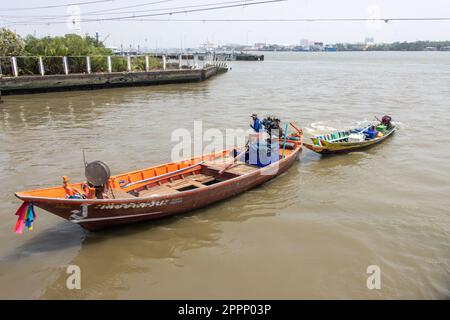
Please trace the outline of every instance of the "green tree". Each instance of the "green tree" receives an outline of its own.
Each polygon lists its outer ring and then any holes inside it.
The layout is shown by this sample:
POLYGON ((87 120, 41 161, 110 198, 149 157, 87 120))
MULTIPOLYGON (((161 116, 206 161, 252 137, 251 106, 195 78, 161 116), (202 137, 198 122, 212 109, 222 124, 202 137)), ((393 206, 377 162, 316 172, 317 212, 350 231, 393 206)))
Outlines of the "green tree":
POLYGON ((0 31, 0 56, 16 56, 24 54, 24 42, 22 38, 12 31, 3 27, 0 31))
POLYGON ((104 46, 102 43, 97 43, 96 39, 88 35, 82 36, 75 34, 67 34, 64 36, 38 38, 31 36, 25 37, 25 50, 27 55, 32 56, 45 56, 44 63, 46 67, 46 72, 53 73, 62 73, 62 65, 60 56, 69 56, 69 64, 70 72, 75 73, 86 72, 86 63, 85 56, 91 56, 91 68, 93 72, 97 72, 106 71, 107 67, 106 58, 97 56, 101 56, 112 55, 112 51, 104 46))
MULTIPOLYGON (((38 65, 39 57, 43 57, 43 62, 46 74, 60 74, 64 73, 62 56, 68 57, 68 65, 70 73, 83 73, 87 71, 86 64, 86 56, 90 56, 91 66, 91 72, 103 72, 107 71, 107 60, 106 56, 113 56, 113 52, 101 43, 97 42, 95 38, 88 35, 82 36, 75 34, 66 34, 65 36, 47 37, 39 38, 29 35, 24 40, 10 30, 4 29, 0 29, 0 42, 1 40, 0 56, 10 55, 23 56, 17 59, 19 74, 38 74, 39 70, 38 65)), ((127 66, 126 57, 121 57, 117 56, 112 58, 112 65, 113 71, 125 71, 127 66)), ((131 67, 133 71, 145 70, 145 59, 142 57, 133 57, 131 67)), ((0 64, 5 74, 12 74, 11 62, 9 58, 0 59, 0 64)), ((160 63, 158 59, 150 56, 150 68, 155 69, 159 68, 160 63)))

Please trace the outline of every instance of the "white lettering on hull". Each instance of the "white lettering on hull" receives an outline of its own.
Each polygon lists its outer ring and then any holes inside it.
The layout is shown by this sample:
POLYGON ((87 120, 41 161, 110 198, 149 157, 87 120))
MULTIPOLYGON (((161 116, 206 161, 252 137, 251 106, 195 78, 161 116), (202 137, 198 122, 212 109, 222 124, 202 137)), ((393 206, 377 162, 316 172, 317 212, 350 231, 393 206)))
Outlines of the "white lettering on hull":
POLYGON ((160 200, 154 200, 149 202, 135 203, 121 203, 115 204, 113 203, 109 204, 105 204, 99 205, 95 207, 97 209, 104 210, 108 210, 131 209, 139 209, 164 206, 170 204, 177 204, 182 203, 182 198, 177 198, 179 199, 175 199, 169 200, 170 199, 160 200))

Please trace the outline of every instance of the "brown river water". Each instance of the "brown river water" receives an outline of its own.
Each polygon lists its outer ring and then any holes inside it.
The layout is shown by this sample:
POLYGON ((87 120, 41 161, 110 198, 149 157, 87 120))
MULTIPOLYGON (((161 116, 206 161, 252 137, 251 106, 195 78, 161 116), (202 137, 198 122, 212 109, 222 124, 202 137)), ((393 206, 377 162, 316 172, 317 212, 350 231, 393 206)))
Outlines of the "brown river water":
POLYGON ((450 52, 391 53, 267 53, 265 62, 233 62, 230 72, 200 83, 2 97, 4 101, 0 106, 0 274, 0 298, 39 298, 43 299, 104 298, 191 298, 356 299, 449 299, 450 292, 450 52), (348 127, 389 113, 400 129, 392 138, 366 151, 331 157, 322 157, 307 150, 288 172, 270 182, 232 199, 177 217, 92 233, 37 208, 38 217, 33 231, 18 235, 12 231, 16 218, 14 214, 20 203, 14 196, 15 191, 61 184, 61 175, 68 175, 75 181, 83 179, 82 148, 88 148, 88 160, 104 160, 115 174, 170 161, 171 132, 180 127, 192 130, 194 120, 201 120, 205 128, 246 128, 253 112, 263 115, 269 113, 297 123, 309 134, 329 129, 348 127), (66 284, 68 264, 81 267, 81 290, 68 290, 66 284), (381 271, 381 290, 369 290, 366 285, 368 265, 378 265, 381 271))

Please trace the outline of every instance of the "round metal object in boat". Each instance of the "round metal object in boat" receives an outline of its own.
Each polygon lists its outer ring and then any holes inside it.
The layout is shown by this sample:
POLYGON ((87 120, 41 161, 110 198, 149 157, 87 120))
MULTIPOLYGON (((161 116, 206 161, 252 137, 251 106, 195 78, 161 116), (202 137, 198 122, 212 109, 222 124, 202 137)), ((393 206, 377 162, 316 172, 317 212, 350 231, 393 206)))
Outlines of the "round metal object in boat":
POLYGON ((100 161, 95 161, 88 163, 85 168, 85 175, 89 183, 94 186, 101 186, 105 184, 108 180, 110 177, 111 173, 109 168, 104 162, 100 161))

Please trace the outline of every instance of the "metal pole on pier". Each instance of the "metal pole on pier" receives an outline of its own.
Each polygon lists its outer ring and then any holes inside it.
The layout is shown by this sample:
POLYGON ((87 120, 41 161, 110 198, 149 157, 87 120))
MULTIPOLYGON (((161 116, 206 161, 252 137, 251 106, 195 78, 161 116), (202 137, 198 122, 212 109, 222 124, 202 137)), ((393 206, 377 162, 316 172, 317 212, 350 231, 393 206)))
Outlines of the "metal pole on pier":
POLYGON ((45 75, 45 71, 43 62, 43 58, 41 57, 40 56, 38 60, 39 72, 41 76, 44 76, 45 75))
POLYGON ((14 77, 18 77, 18 73, 17 58, 15 57, 11 57, 12 70, 13 72, 14 77))
POLYGON ((91 61, 89 56, 86 56, 86 70, 88 74, 91 74, 91 61))
POLYGON ((64 56, 62 60, 63 60, 63 64, 64 72, 67 76, 69 74, 68 61, 66 56, 64 56))
POLYGON ((111 56, 107 56, 107 60, 108 70, 109 73, 112 73, 112 65, 111 56))
POLYGON ((146 55, 145 58, 145 70, 148 72, 150 68, 149 63, 149 56, 146 55))
POLYGON ((127 56, 127 71, 130 72, 131 72, 131 56, 127 56))
POLYGON ((163 62, 163 70, 166 70, 166 56, 164 55, 162 56, 163 62))
POLYGON ((182 69, 182 56, 180 53, 179 58, 179 69, 182 69))

